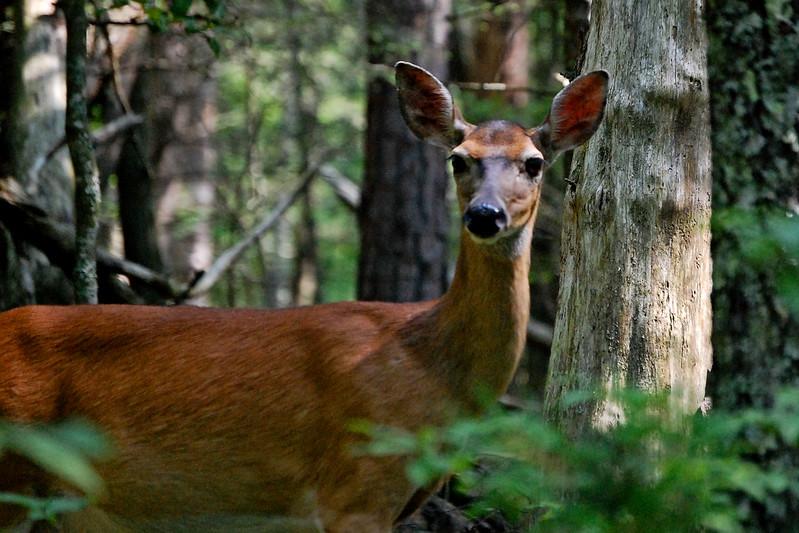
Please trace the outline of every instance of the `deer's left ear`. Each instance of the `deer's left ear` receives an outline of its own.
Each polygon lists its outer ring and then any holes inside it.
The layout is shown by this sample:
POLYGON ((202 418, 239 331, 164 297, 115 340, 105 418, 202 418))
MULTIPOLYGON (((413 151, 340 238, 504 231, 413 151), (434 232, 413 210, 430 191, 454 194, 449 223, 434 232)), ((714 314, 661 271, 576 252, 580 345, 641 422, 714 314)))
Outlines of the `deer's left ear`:
POLYGON ((607 96, 609 74, 605 71, 599 70, 578 77, 556 95, 549 114, 544 124, 529 133, 546 153, 547 159, 554 160, 557 154, 583 144, 592 136, 599 126, 603 117, 607 96))
POLYGON ((434 76, 424 69, 411 63, 400 61, 395 66, 396 82, 402 114, 408 126, 419 138, 448 149, 459 144, 473 126, 465 121, 460 112, 453 102, 452 96, 445 86, 434 76))

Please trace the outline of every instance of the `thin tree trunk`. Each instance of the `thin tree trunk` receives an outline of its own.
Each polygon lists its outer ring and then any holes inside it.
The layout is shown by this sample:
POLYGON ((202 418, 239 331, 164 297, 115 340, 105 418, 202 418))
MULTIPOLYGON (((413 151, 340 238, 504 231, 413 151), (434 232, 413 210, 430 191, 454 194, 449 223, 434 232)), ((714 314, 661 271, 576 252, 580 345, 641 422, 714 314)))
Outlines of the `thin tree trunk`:
MULTIPOLYGON (((302 47, 296 1, 288 0, 285 6, 287 10, 289 25, 288 47, 290 55, 288 73, 289 83, 285 118, 289 140, 289 153, 293 168, 298 176, 303 174, 309 166, 309 153, 315 128, 316 113, 313 105, 304 100, 306 86, 303 66, 300 60, 300 53, 302 47)), ((301 200, 299 218, 295 225, 296 253, 292 286, 293 304, 298 305, 311 305, 321 300, 316 229, 313 210, 312 188, 308 187, 301 200)))
MULTIPOLYGON (((156 226, 154 190, 155 186, 153 173, 149 164, 150 151, 147 136, 150 123, 133 129, 127 135, 121 148, 116 167, 119 216, 119 220, 124 240, 125 258, 157 271, 163 271, 163 264, 158 243, 158 234, 156 226)), ((143 67, 138 69, 138 75, 131 90, 131 107, 135 112, 146 113, 153 74, 143 67)), ((146 296, 148 300, 158 301, 157 296, 140 285, 133 288, 146 296)))
POLYGON ((98 177, 93 154, 93 147, 88 128, 87 106, 85 97, 86 81, 86 47, 87 19, 84 0, 64 0, 63 5, 67 27, 66 68, 67 105, 66 110, 66 138, 75 175, 75 216, 76 238, 76 261, 73 278, 76 300, 81 303, 97 303, 98 297, 96 262, 96 251, 100 194, 98 177))
POLYGON ((620 4, 606 0, 594 0, 584 71, 604 68, 610 72, 609 98, 604 122, 587 147, 576 152, 564 212, 562 264, 559 303, 545 405, 546 413, 573 432, 612 425, 623 415, 607 394, 615 387, 636 387, 647 390, 670 390, 675 407, 689 412, 699 408, 711 359, 710 159, 706 43, 701 3, 685 0, 620 4), (572 390, 597 392, 596 400, 566 407, 562 402, 572 390))
POLYGON ((429 299, 442 295, 447 285, 447 258, 448 220, 446 194, 449 178, 440 149, 426 144, 414 137, 402 120, 394 86, 380 65, 391 65, 401 59, 420 64, 442 80, 447 80, 447 44, 449 0, 435 2, 396 0, 388 1, 370 0, 366 2, 369 60, 374 67, 368 87, 365 178, 359 216, 361 236, 357 297, 364 300, 407 301, 429 299), (387 48, 385 43, 403 43, 402 53, 387 48))

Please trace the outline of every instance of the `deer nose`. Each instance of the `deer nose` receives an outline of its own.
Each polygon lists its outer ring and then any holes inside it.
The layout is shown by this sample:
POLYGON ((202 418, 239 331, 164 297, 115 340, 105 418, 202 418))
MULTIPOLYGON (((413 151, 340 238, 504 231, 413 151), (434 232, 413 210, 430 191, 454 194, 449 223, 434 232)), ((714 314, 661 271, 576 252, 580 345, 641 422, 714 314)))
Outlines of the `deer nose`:
POLYGON ((477 237, 482 238, 489 238, 494 236, 506 227, 506 216, 503 210, 495 206, 486 203, 482 203, 469 207, 464 214, 463 219, 463 223, 470 232, 477 237))

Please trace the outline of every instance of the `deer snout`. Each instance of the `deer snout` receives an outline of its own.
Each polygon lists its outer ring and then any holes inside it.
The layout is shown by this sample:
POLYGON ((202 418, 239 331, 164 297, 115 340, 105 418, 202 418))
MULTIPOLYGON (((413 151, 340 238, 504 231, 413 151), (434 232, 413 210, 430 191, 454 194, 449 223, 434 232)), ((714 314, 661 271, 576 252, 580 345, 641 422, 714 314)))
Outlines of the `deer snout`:
POLYGON ((495 236, 507 227, 507 217, 503 209, 487 203, 479 203, 469 207, 463 215, 463 222, 468 231, 478 238, 488 239, 495 236))

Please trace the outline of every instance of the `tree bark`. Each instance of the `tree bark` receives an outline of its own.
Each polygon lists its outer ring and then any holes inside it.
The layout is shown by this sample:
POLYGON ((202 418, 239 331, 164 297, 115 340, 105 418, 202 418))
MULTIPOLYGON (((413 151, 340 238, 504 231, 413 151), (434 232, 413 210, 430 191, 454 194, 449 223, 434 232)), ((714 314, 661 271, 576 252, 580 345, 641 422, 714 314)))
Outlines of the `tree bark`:
POLYGON ((87 108, 85 93, 86 87, 86 49, 87 19, 84 0, 64 0, 63 5, 67 30, 66 57, 66 85, 67 95, 66 118, 66 137, 75 176, 75 202, 76 258, 73 279, 76 300, 80 303, 98 303, 98 294, 96 260, 99 202, 100 196, 98 176, 94 159, 92 140, 89 132, 87 108))
POLYGON ((710 152, 705 30, 701 3, 685 0, 620 4, 603 0, 594 0, 584 70, 604 69, 610 72, 610 89, 604 122, 587 147, 577 150, 565 203, 559 302, 545 404, 546 413, 572 432, 615 424, 623 415, 608 394, 616 387, 635 387, 650 391, 669 390, 675 408, 691 412, 698 408, 704 396, 706 376, 711 364, 710 152), (594 400, 567 407, 562 401, 571 391, 595 392, 594 400))
MULTIPOLYGON (((62 14, 47 0, 14 0, 0 14, 4 29, 0 34, 0 62, 3 72, 0 93, 0 189, 20 189, 28 199, 45 209, 61 222, 72 222, 73 203, 72 174, 65 150, 58 150, 43 164, 37 164, 57 142, 63 139, 65 129, 64 114, 66 103, 64 54, 66 40, 62 14)), ((0 291, 3 295, 0 304, 4 309, 32 303, 71 303, 74 297, 70 280, 60 269, 50 264, 45 255, 15 235, 19 228, 8 226, 0 228, 3 245, 0 257, 0 291)))
POLYGON ((430 2, 419 0, 369 0, 366 5, 369 61, 373 68, 368 87, 365 178, 359 216, 361 238, 357 298, 365 300, 406 301, 429 299, 442 295, 447 285, 447 268, 448 208, 446 193, 449 180, 442 151, 415 138, 402 120, 390 69, 386 67, 401 59, 418 63, 443 80, 447 79, 447 44, 449 0, 430 2))

